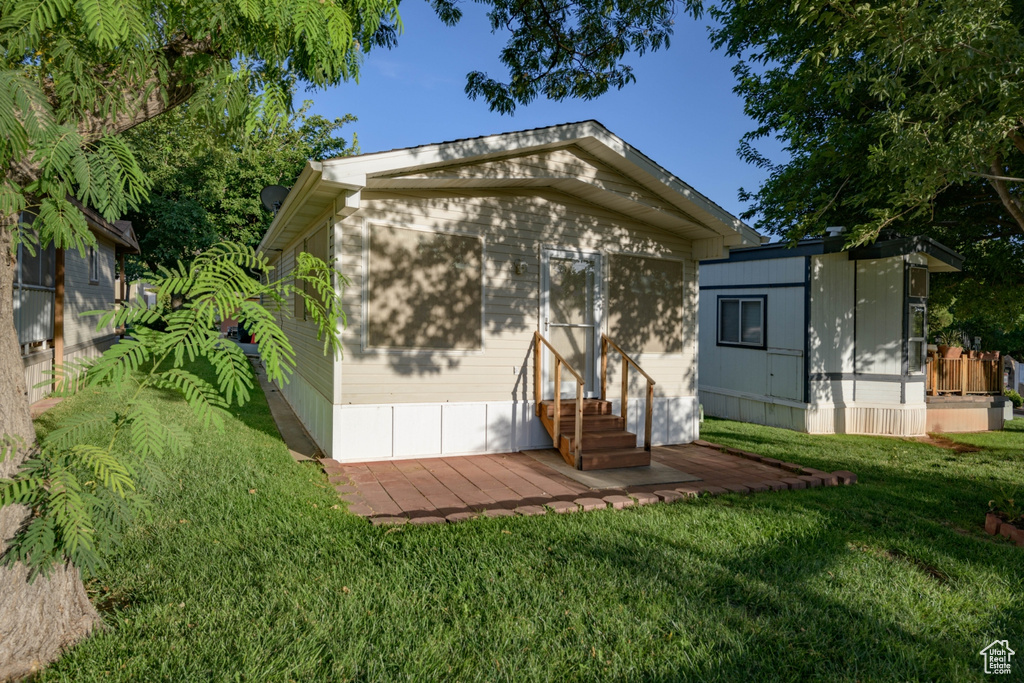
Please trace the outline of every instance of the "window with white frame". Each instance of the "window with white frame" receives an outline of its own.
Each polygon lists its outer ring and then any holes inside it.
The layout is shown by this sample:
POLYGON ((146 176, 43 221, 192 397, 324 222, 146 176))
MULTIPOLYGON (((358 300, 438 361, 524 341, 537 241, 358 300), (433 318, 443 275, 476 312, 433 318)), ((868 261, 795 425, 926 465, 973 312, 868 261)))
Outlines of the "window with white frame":
POLYGON ((765 321, 766 296, 738 297, 722 297, 718 298, 718 331, 717 344, 723 346, 741 346, 755 348, 766 348, 765 321))

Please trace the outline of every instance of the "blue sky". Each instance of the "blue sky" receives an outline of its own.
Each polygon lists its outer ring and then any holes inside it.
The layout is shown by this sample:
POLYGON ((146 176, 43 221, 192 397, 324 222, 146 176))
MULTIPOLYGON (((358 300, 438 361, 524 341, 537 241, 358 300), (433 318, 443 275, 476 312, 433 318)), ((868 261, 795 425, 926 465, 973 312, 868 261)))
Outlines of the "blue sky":
MULTIPOLYGON (((324 91, 299 94, 299 98, 314 100, 313 112, 333 118, 350 112, 360 120, 346 130, 357 133, 363 153, 590 119, 595 119, 731 213, 738 214, 744 207, 737 198, 738 188, 756 189, 765 172, 742 162, 735 154, 740 137, 754 125, 743 113, 743 101, 733 93, 732 60, 711 49, 706 27, 709 20, 679 15, 671 48, 632 59, 637 83, 590 101, 568 100, 559 103, 542 100, 518 107, 513 117, 491 113, 483 100, 471 101, 464 93, 466 73, 478 69, 504 81, 507 75, 497 58, 508 34, 491 34, 483 5, 463 2, 464 18, 454 29, 444 26, 424 1, 403 3, 400 9, 405 29, 395 49, 373 51, 365 58, 359 84, 351 83, 324 91)), ((777 160, 778 146, 765 149, 777 160)))

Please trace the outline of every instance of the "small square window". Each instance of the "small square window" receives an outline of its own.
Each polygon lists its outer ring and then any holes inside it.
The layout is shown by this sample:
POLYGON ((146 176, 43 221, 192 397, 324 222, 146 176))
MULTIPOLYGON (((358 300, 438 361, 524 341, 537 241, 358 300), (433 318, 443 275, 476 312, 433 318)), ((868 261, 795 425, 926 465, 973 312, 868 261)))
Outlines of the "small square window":
POLYGON ((719 309, 718 340, 719 345, 733 345, 765 348, 764 321, 765 297, 755 298, 719 298, 719 309))

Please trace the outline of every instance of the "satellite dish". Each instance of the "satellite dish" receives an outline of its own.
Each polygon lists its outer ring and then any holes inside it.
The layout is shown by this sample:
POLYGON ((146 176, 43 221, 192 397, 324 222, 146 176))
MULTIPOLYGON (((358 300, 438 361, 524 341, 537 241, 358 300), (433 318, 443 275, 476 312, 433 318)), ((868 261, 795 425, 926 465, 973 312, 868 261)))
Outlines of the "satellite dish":
POLYGON ((289 188, 278 185, 271 185, 263 188, 260 193, 260 198, 263 206, 276 215, 282 204, 289 192, 289 188))

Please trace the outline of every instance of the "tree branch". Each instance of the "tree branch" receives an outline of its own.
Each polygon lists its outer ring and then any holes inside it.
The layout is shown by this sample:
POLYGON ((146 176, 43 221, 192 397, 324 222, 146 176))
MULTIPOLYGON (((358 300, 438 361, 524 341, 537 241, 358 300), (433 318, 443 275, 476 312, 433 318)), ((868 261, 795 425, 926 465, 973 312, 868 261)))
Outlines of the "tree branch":
POLYGON ((1024 213, 1018 203, 1011 195, 1006 185, 1006 181, 999 179, 1003 170, 1003 158, 1001 153, 997 153, 995 158, 992 162, 991 169, 993 173, 993 177, 987 178, 999 196, 1003 204, 1009 212, 1011 216, 1018 225, 1020 233, 1024 235, 1024 213))

